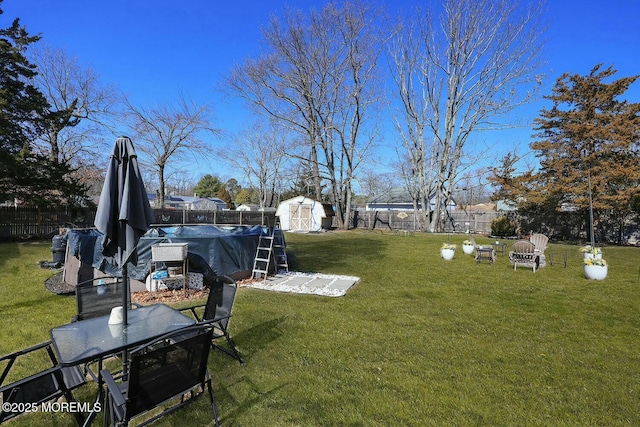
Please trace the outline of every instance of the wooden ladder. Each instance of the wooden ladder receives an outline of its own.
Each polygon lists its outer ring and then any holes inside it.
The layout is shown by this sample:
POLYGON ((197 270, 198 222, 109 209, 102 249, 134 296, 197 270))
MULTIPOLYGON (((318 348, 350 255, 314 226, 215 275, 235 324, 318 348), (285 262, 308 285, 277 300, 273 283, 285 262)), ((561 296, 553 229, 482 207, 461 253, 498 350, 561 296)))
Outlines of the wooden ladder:
POLYGON ((286 243, 280 225, 279 217, 276 217, 274 227, 269 227, 261 233, 256 251, 252 273, 252 278, 266 278, 269 273, 269 267, 273 261, 277 271, 283 270, 288 271, 288 262, 286 252, 286 243))

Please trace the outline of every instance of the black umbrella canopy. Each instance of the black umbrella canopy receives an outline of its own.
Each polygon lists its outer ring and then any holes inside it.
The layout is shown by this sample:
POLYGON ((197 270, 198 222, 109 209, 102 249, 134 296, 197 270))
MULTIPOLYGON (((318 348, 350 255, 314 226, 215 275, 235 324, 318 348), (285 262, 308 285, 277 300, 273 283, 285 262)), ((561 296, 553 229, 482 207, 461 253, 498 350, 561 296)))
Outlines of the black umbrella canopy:
MULTIPOLYGON (((125 136, 117 138, 112 152, 100 198, 94 223, 98 231, 104 234, 102 253, 106 258, 121 267, 124 285, 123 307, 129 307, 129 290, 126 263, 130 262, 137 263, 137 254, 136 247, 140 238, 148 229, 154 218, 139 168, 136 153, 131 139, 125 136)), ((122 319, 126 325, 126 308, 122 319)))
POLYGON ((147 231, 154 218, 139 168, 136 153, 131 139, 127 137, 120 137, 116 141, 110 160, 101 194, 95 219, 95 225, 98 231, 105 235, 102 251, 103 255, 121 267, 128 261, 133 263, 137 262, 136 246, 140 237, 147 231))

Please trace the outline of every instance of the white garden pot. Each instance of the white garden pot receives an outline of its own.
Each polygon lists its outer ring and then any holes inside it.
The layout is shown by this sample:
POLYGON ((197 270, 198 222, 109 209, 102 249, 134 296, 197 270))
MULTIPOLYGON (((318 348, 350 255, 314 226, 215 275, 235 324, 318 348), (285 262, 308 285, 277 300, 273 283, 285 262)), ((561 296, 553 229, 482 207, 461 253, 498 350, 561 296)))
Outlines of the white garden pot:
POLYGON ((464 254, 473 254, 474 252, 474 246, 472 245, 463 244, 462 246, 464 254))
POLYGON ((608 271, 608 266, 590 265, 584 265, 585 276, 587 279, 598 280, 603 280, 607 277, 608 271))
POLYGON ((455 254, 455 250, 453 249, 441 249, 441 254, 442 258, 446 260, 452 260, 455 254))

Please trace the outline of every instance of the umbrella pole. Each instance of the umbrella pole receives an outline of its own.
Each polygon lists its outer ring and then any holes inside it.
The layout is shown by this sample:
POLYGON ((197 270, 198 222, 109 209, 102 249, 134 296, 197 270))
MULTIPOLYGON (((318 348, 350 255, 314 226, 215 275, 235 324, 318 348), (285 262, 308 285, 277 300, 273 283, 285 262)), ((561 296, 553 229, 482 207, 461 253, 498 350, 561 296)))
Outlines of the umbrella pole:
MULTIPOLYGON (((130 296, 129 291, 129 280, 128 275, 127 262, 126 261, 122 267, 123 286, 124 287, 122 303, 123 309, 123 327, 125 330, 122 332, 126 334, 126 329, 128 323, 128 310, 129 304, 128 300, 130 296)), ((123 374, 123 380, 126 381, 128 380, 128 353, 126 349, 122 352, 123 374)))
POLYGON ((123 316, 123 324, 125 327, 128 323, 128 315, 127 310, 129 306, 129 282, 127 265, 126 261, 122 268, 122 272, 124 291, 122 296, 123 316))

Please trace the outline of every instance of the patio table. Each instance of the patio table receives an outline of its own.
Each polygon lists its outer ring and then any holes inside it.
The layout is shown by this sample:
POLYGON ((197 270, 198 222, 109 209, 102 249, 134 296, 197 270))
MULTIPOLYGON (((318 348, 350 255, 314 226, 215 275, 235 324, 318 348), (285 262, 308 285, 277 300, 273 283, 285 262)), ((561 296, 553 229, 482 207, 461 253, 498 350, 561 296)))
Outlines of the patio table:
POLYGON ((495 261, 496 257, 495 251, 493 247, 483 247, 481 246, 476 248, 476 252, 475 259, 478 264, 483 260, 487 260, 491 265, 495 261))
MULTIPOLYGON (((157 304, 133 309, 128 311, 128 322, 127 326, 120 324, 114 325, 108 324, 109 315, 94 318, 71 323, 53 328, 50 332, 53 346, 57 354, 60 365, 65 366, 75 366, 92 362, 99 362, 98 374, 102 368, 102 359, 129 350, 165 334, 195 324, 195 320, 164 304, 157 304)), ((93 378, 99 383, 98 396, 96 402, 100 402, 103 390, 102 378, 98 375, 92 374, 93 378)), ((85 425, 89 424, 95 415, 93 412, 87 419, 85 425)))
POLYGON ((193 319, 174 309, 164 304, 157 304, 142 307, 128 311, 128 325, 112 325, 108 324, 109 315, 94 318, 71 323, 53 328, 50 333, 60 364, 64 366, 73 366, 90 362, 130 349, 169 332, 195 324, 193 319))
POLYGON ((500 253, 502 256, 506 255, 506 243, 503 243, 497 242, 492 244, 493 248, 495 249, 496 253, 500 253))

